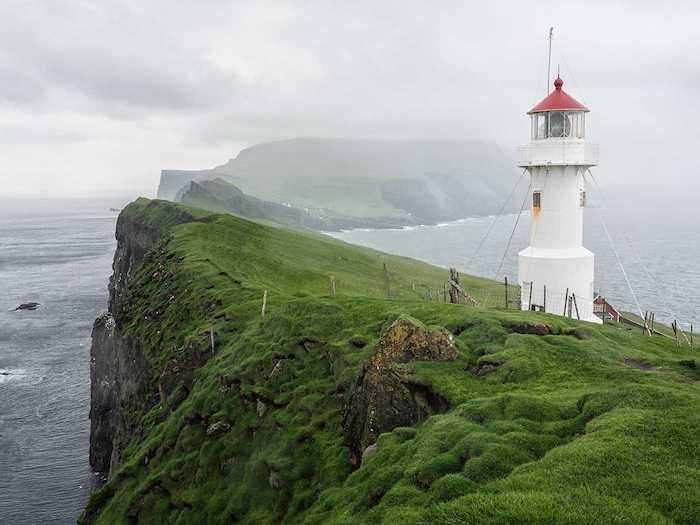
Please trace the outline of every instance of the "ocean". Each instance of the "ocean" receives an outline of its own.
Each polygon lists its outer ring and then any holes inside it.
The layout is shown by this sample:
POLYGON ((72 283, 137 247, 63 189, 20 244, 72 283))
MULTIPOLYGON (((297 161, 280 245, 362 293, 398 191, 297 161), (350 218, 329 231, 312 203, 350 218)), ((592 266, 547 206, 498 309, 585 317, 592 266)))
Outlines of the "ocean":
POLYGON ((115 245, 114 232, 117 213, 109 212, 110 206, 119 205, 119 201, 75 199, 68 200, 0 200, 0 524, 73 524, 82 510, 93 484, 97 481, 88 464, 89 432, 89 354, 91 329, 94 318, 106 309, 108 280, 115 245), (12 311, 18 304, 31 301, 42 303, 36 311, 12 311))
MULTIPOLYGON (((115 245, 114 234, 116 215, 108 208, 123 205, 120 200, 24 201, 0 202, 0 524, 74 524, 97 480, 88 465, 89 431, 89 348, 93 318, 106 309, 107 285, 115 245), (42 303, 36 311, 12 311, 19 303, 31 301, 42 303)), ((677 319, 683 327, 700 320, 700 264, 699 208, 693 205, 693 197, 654 200, 647 206, 642 198, 614 200, 608 210, 591 207, 586 215, 585 244, 596 253, 596 289, 622 309, 636 311, 636 305, 598 218, 602 212, 642 309, 655 311, 657 321, 677 319)), ((357 230, 333 234, 339 239, 501 280, 505 274, 514 282, 517 274, 517 251, 527 244, 529 217, 524 214, 506 252, 516 216, 500 217, 476 259, 471 257, 494 218, 473 218, 436 225, 392 230, 357 230), (504 262, 501 273, 496 272, 502 258, 504 262)))

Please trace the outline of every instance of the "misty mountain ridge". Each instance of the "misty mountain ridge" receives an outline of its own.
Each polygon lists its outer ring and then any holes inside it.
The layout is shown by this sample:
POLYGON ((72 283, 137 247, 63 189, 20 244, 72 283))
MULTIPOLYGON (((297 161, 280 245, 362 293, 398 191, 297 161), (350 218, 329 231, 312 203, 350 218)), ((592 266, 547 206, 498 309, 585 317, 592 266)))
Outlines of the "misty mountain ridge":
POLYGON ((257 198, 246 194, 233 184, 221 178, 189 181, 176 195, 175 201, 191 206, 214 212, 232 213, 247 218, 271 222, 276 224, 325 231, 337 231, 358 228, 394 228, 408 225, 410 221, 389 217, 376 217, 366 218, 342 216, 317 209, 310 210, 297 208, 288 204, 281 204, 257 198))
POLYGON ((426 224, 497 213, 516 177, 511 160, 495 144, 475 141, 327 139, 319 138, 299 138, 259 144, 243 150, 233 159, 222 165, 205 170, 162 170, 158 198, 175 200, 178 192, 189 182, 219 178, 235 185, 247 195, 309 211, 313 215, 325 215, 386 224, 426 224))

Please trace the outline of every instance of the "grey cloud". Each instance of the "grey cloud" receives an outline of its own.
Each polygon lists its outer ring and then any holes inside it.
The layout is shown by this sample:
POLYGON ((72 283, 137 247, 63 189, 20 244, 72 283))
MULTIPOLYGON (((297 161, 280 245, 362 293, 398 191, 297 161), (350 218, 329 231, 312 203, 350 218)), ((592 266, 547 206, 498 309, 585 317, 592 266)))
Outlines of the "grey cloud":
POLYGON ((207 107, 220 103, 238 89, 235 77, 220 71, 188 47, 188 41, 195 33, 174 34, 158 24, 159 9, 148 14, 155 18, 141 18, 131 3, 105 3, 65 2, 62 9, 39 9, 39 4, 30 2, 31 7, 9 9, 8 3, 0 14, 6 25, 0 35, 1 47, 12 52, 16 60, 3 62, 0 72, 7 81, 6 97, 20 104, 31 104, 42 98, 49 90, 55 94, 53 102, 57 107, 78 107, 82 104, 93 110, 112 113, 131 108, 150 111, 165 110, 183 111, 207 107))
POLYGON ((591 139, 600 142, 605 158, 599 169, 614 184, 655 183, 650 168, 672 172, 678 180, 685 180, 693 168, 692 148, 677 147, 699 130, 700 38, 696 30, 700 12, 697 2, 683 2, 672 11, 662 4, 627 0, 558 2, 430 2, 414 0, 377 2, 227 1, 174 2, 170 1, 5 0, 0 5, 0 142, 6 162, 0 168, 0 183, 38 180, 46 159, 60 158, 73 178, 111 189, 127 182, 141 191, 155 187, 158 167, 202 168, 225 161, 242 145, 297 136, 488 139, 510 152, 528 139, 525 112, 545 94, 546 32, 550 24, 555 26, 553 65, 559 64, 569 92, 589 104, 591 139), (111 159, 97 174, 94 168, 106 163, 77 146, 78 158, 68 159, 65 144, 89 140, 99 145, 99 156, 111 159), (652 144, 662 151, 675 151, 669 167, 653 162, 652 144), (25 152, 36 152, 36 167, 25 152), (22 179, 9 176, 21 172, 27 175, 22 179))

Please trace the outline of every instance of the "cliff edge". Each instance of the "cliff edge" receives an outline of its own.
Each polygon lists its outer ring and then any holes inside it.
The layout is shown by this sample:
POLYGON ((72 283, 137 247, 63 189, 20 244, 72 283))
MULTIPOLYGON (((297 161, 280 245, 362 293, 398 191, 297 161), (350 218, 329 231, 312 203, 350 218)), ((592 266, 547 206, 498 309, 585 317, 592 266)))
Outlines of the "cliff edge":
MULTIPOLYGON (((311 232, 270 226, 228 214, 217 215, 163 201, 140 199, 124 209, 118 220, 114 275, 110 282, 109 312, 95 321, 91 354, 91 465, 109 474, 106 483, 93 493, 79 522, 86 524, 236 523, 251 524, 402 523, 416 525, 447 523, 522 524, 688 524, 700 522, 700 465, 698 458, 700 379, 697 351, 663 337, 652 338, 618 324, 599 326, 547 314, 436 302, 448 274, 445 269, 351 245, 311 232)), ((476 295, 502 292, 503 284, 464 275, 459 284, 476 295)))
POLYGON ((126 325, 129 319, 127 287, 144 262, 148 253, 159 243, 167 240, 169 229, 177 225, 200 219, 187 208, 140 199, 123 210, 118 217, 116 228, 117 246, 113 262, 113 273, 109 281, 108 311, 96 319, 93 328, 90 354, 91 394, 91 407, 90 464, 93 469, 111 476, 121 464, 121 453, 134 434, 138 417, 147 411, 155 402, 148 361, 144 355, 139 339, 129 335, 126 325))

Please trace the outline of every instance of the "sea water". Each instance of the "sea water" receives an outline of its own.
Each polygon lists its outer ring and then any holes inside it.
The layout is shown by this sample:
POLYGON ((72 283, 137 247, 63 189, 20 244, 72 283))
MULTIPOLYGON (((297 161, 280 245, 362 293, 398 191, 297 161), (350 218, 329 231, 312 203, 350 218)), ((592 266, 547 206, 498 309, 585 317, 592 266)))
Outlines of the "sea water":
POLYGON ((83 508, 95 478, 88 465, 89 433, 89 352, 92 323, 97 315, 106 309, 107 285, 115 245, 114 236, 116 213, 108 211, 120 201, 77 199, 67 201, 14 199, 0 201, 0 524, 73 524, 83 508), (13 311, 18 304, 31 301, 41 303, 36 311, 13 311))

